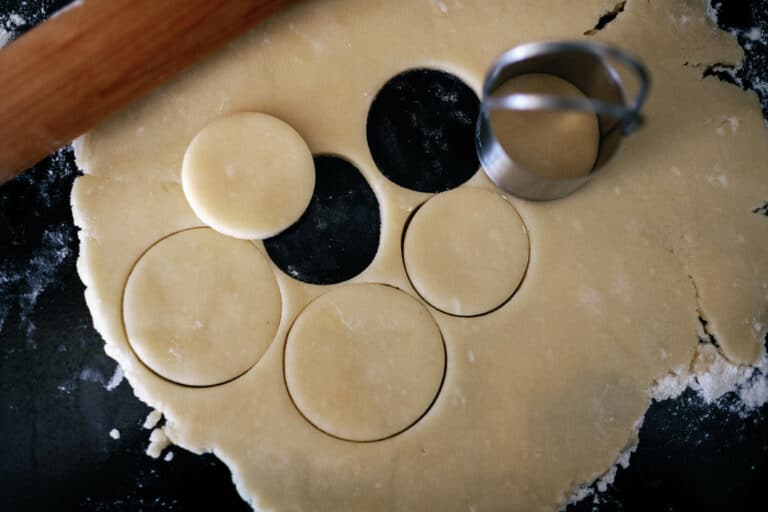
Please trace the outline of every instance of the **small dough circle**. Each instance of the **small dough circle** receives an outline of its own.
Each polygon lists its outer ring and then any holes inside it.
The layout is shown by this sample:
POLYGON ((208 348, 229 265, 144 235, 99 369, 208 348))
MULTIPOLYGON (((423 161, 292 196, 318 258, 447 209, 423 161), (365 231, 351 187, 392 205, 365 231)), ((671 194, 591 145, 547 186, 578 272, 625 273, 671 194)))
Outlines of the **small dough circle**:
POLYGON ((315 175, 312 154, 301 136, 286 123, 274 117, 259 113, 239 113, 214 120, 196 135, 185 152, 182 168, 182 184, 185 196, 196 215, 212 228, 224 234, 241 239, 263 239, 273 236, 289 227, 298 220, 309 204, 314 189, 315 175))
MULTIPOLYGON (((600 143, 599 123, 596 114, 573 111, 518 111, 495 109, 490 113, 490 122, 495 136, 511 160, 527 172, 552 179, 571 179, 586 175, 592 171, 598 154, 600 143)), ((517 93, 550 95, 564 97, 585 98, 584 94, 572 83, 554 75, 539 73, 532 73, 514 77, 502 84, 492 95, 499 96, 517 93)))
POLYGON ((420 419, 431 406, 441 387, 446 363, 445 349, 440 330, 426 308, 403 291, 380 284, 363 284, 339 287, 316 299, 298 317, 287 339, 285 353, 285 379, 292 399, 305 418, 327 434, 349 441, 376 441, 393 436, 407 429, 420 419))
POLYGON ((496 193, 472 187, 464 187, 435 196, 419 208, 407 228, 403 244, 403 256, 408 275, 414 287, 425 300, 440 311, 459 316, 475 316, 489 312, 501 305, 513 295, 521 283, 527 268, 529 256, 529 241, 525 225, 512 205, 496 193))
POLYGON ((141 361, 157 374, 176 383, 192 386, 209 386, 229 381, 244 373, 259 360, 274 338, 281 316, 281 295, 276 279, 266 258, 253 243, 227 237, 207 228, 196 228, 174 234, 152 246, 139 260, 130 274, 124 292, 123 315, 127 337, 132 348, 141 361))

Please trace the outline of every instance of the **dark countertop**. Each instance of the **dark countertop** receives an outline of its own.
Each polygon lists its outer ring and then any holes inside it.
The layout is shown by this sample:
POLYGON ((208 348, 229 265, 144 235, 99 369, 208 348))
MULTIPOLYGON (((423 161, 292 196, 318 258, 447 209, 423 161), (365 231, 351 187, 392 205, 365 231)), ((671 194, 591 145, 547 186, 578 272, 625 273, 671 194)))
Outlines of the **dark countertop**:
MULTIPOLYGON (((153 460, 144 454, 149 432, 141 427, 149 409, 135 397, 125 380, 110 390, 117 364, 105 355, 83 298, 83 286, 76 274, 77 236, 69 207, 69 191, 77 173, 70 150, 64 148, 0 189, 0 457, 0 510, 187 510, 192 509, 249 510, 236 493, 227 468, 212 456, 196 456, 172 446, 173 461, 153 460), (119 430, 120 439, 110 438, 112 428, 119 430)), ((640 433, 640 443, 628 469, 619 469, 615 482, 607 491, 568 508, 573 511, 644 510, 763 510, 768 470, 768 405, 743 417, 729 407, 737 398, 728 395, 719 405, 707 405, 689 389, 682 397, 652 404, 640 433)), ((741 30, 760 25, 764 37, 754 42, 740 34, 741 43, 752 43, 743 68, 733 73, 726 68, 714 66, 704 72, 751 87, 768 80, 768 0, 730 1, 720 7, 720 23, 741 30)), ((67 0, 0 0, 0 26, 18 35, 43 19, 67 0)), ((764 112, 768 119, 768 97, 763 97, 764 112)))

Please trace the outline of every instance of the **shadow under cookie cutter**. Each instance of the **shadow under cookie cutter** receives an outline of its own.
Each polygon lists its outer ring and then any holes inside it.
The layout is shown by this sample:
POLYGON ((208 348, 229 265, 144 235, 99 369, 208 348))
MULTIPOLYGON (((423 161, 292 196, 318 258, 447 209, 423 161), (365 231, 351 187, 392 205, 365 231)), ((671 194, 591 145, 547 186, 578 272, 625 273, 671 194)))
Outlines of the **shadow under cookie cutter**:
POLYGON ((555 41, 523 44, 506 52, 496 60, 485 80, 476 134, 476 148, 482 167, 494 183, 509 194, 529 200, 553 200, 569 195, 594 177, 616 152, 623 137, 637 130, 642 124, 640 110, 647 96, 650 82, 649 73, 639 61, 619 49, 592 42, 567 42, 555 41), (552 110, 591 112, 597 115, 600 135, 597 157, 589 173, 575 178, 559 179, 542 176, 520 166, 506 153, 491 127, 490 112, 496 109, 527 111, 552 110), (519 93, 493 97, 493 92, 514 77, 533 73, 541 73, 554 75, 570 82, 584 94, 585 98, 519 93), (625 100, 624 83, 612 62, 621 63, 637 79, 637 91, 630 103, 625 100))

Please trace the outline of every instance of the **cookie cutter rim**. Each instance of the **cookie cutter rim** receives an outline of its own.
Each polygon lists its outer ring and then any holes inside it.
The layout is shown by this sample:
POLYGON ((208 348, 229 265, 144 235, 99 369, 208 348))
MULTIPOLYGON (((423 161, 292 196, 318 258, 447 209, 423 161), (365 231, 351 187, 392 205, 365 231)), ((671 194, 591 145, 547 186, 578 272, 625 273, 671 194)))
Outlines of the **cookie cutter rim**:
POLYGON ((591 180, 615 153, 623 137, 637 130, 644 123, 640 111, 647 97, 650 86, 650 76, 646 68, 636 59, 622 50, 600 43, 580 41, 552 41, 529 43, 514 47, 503 54, 494 62, 483 83, 483 98, 476 128, 476 150, 483 169, 493 182, 507 193, 529 200, 551 200, 567 196, 591 180), (598 117, 600 132, 598 155, 589 174, 575 178, 556 179, 540 176, 516 164, 503 148, 491 129, 490 112, 495 109, 526 111, 547 110, 563 110, 595 113, 598 117), (528 73, 546 73, 558 76, 573 83, 586 95, 583 99, 540 94, 517 93, 503 96, 492 96, 493 92, 511 78, 528 73), (626 102, 624 84, 612 61, 618 62, 634 75, 637 82, 637 92, 630 102, 626 102), (568 59, 580 61, 581 66, 569 66, 568 59), (558 69, 558 65, 568 68, 565 72, 558 69), (515 72, 515 68, 523 68, 522 72, 515 72), (596 90, 586 92, 591 87, 596 90))

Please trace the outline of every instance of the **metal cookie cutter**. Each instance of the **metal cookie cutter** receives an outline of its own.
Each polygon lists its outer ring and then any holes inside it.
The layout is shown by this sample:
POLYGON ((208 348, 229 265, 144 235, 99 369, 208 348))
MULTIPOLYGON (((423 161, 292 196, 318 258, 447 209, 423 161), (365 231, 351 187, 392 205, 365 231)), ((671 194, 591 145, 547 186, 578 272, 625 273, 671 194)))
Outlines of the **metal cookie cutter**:
POLYGON ((495 62, 484 82, 483 97, 476 135, 476 147, 479 159, 487 175, 503 190, 518 197, 534 200, 549 200, 563 197, 575 191, 595 176, 615 153, 623 137, 635 131, 642 123, 640 109, 647 96, 649 85, 649 74, 643 65, 623 51, 600 44, 588 42, 542 42, 520 45, 506 52, 495 62), (598 120, 600 138, 597 158, 590 172, 586 175, 568 179, 555 179, 538 175, 531 170, 523 168, 510 158, 493 132, 490 120, 490 112, 495 109, 505 109, 523 111, 552 110, 565 110, 596 113, 598 120), (587 97, 583 98, 521 93, 493 96, 495 91, 513 77, 531 73, 542 73, 554 75, 571 82, 587 97), (630 103, 625 100, 624 82, 612 63, 619 63, 634 75, 637 82, 637 93, 630 103))

